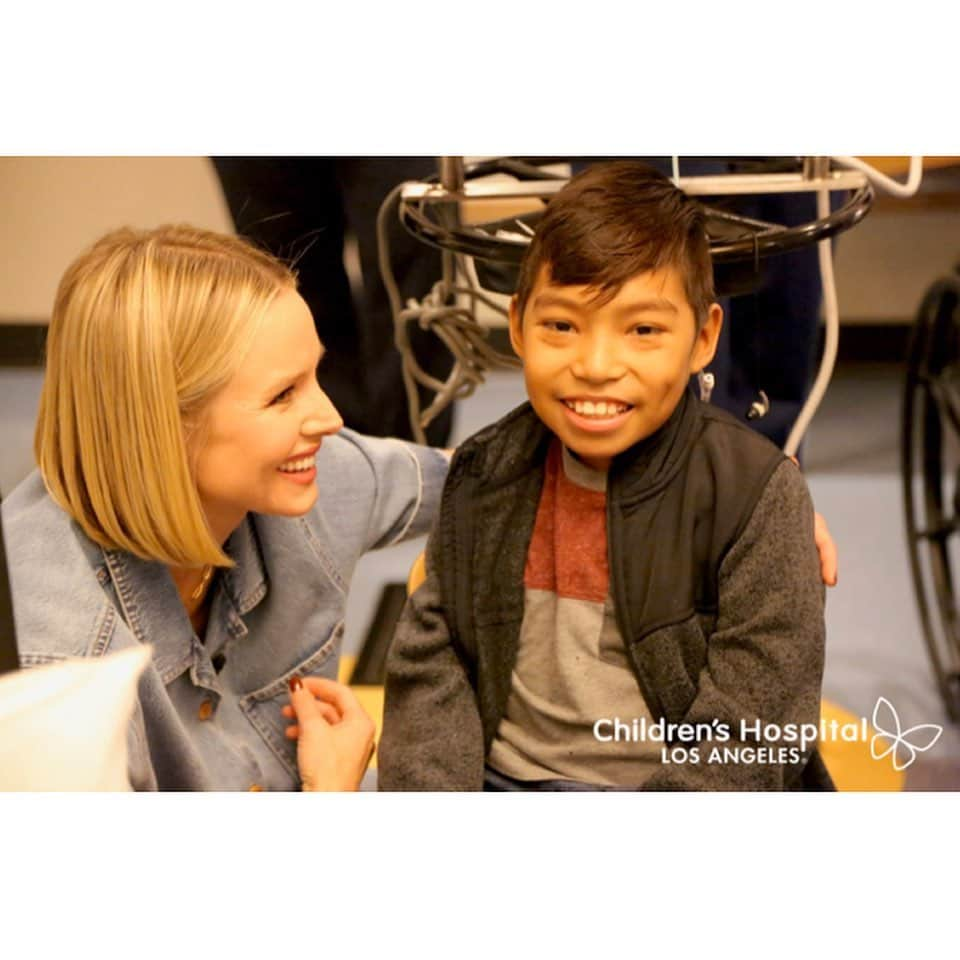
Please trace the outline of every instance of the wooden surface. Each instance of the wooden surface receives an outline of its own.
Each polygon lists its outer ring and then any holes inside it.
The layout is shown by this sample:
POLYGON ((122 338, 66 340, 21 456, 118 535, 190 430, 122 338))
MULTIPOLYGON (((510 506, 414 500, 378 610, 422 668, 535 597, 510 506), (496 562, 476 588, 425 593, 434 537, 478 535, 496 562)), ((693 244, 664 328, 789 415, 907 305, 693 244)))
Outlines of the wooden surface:
MULTIPOLYGON (((379 744, 382 728, 384 697, 383 687, 379 685, 356 685, 351 687, 361 705, 374 721, 376 727, 375 738, 377 744, 379 744)), ((344 655, 340 658, 338 679, 343 683, 347 683, 356 663, 356 657, 344 655)), ((370 766, 373 770, 377 767, 377 759, 376 752, 370 766)))
MULTIPOLYGON (((860 158, 888 176, 900 177, 906 175, 909 165, 910 157, 875 157, 865 156, 860 158)), ((960 165, 960 157, 923 157, 923 171, 946 167, 960 165)))

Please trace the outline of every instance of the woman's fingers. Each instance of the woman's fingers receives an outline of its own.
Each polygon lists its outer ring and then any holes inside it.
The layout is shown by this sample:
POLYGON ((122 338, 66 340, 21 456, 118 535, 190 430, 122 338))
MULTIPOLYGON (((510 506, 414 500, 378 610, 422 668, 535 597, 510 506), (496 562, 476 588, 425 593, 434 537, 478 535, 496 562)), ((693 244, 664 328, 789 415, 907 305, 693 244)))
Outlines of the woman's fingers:
MULTIPOLYGON (((319 708, 324 720, 332 727, 340 722, 340 718, 330 706, 319 702, 319 708)), ((285 728, 285 736, 289 739, 298 739, 300 735, 300 727, 297 722, 285 728)))
MULTIPOLYGON (((815 513, 815 524, 814 537, 819 556, 822 582, 828 586, 836 586, 838 579, 838 552, 836 544, 831 535, 825 520, 819 513, 815 513)), ((796 456, 789 456, 796 466, 800 466, 799 461, 796 456)))
POLYGON ((345 748, 349 742, 355 745, 347 748, 348 752, 356 756, 362 752, 363 764, 359 772, 360 777, 373 756, 375 727, 374 722, 363 708, 350 688, 335 681, 320 677, 293 677, 290 682, 290 704, 281 708, 282 715, 295 722, 285 727, 284 734, 287 739, 302 741, 299 749, 303 749, 303 740, 312 728, 315 734, 311 739, 316 742, 316 736, 321 736, 324 740, 335 731, 341 731, 345 748), (324 729, 315 729, 319 723, 324 729))
POLYGON ((319 685, 313 682, 321 678, 302 678, 295 676, 290 681, 290 704, 283 706, 281 712, 283 716, 296 722, 286 727, 284 733, 287 739, 298 740, 304 726, 311 724, 336 725, 344 720, 343 714, 332 704, 316 698, 313 691, 318 687, 325 689, 323 685, 319 685))
POLYGON ((352 690, 347 686, 338 682, 322 677, 304 677, 302 683, 315 696, 336 708, 342 718, 346 719, 364 711, 352 690))
POLYGON ((375 725, 350 689, 334 681, 317 677, 301 678, 295 675, 290 682, 290 709, 281 708, 284 715, 297 721, 284 728, 286 738, 297 741, 297 762, 303 790, 356 790, 373 753, 375 725))
MULTIPOLYGON (((323 717, 328 723, 333 724, 340 722, 341 716, 332 705, 321 701, 316 701, 323 717)), ((282 715, 287 719, 296 720, 296 714, 292 705, 288 704, 281 708, 282 715)))
POLYGON ((309 688, 305 685, 300 677, 296 676, 289 681, 290 691, 290 701, 300 728, 313 724, 320 724, 327 725, 328 721, 324 718, 320 703, 315 698, 309 688))
POLYGON ((838 579, 838 553, 836 544, 830 533, 825 520, 820 514, 815 513, 815 540, 820 557, 822 580, 829 586, 836 586, 838 579))

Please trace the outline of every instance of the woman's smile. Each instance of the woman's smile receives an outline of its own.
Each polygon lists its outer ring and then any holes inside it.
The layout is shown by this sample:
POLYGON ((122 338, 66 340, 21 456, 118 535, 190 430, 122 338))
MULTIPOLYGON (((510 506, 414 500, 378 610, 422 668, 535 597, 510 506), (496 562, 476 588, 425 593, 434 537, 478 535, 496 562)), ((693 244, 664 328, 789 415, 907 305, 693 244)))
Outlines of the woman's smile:
POLYGON ((316 476, 316 467, 315 463, 316 449, 313 453, 302 456, 298 458, 286 461, 278 468, 279 472, 288 479, 299 484, 307 485, 313 482, 316 476))
POLYGON ((315 459, 324 436, 338 432, 343 421, 316 381, 316 366, 323 353, 308 306, 298 294, 286 290, 271 305, 247 355, 232 379, 208 406, 204 443, 198 455, 197 486, 211 527, 224 540, 248 512, 285 516, 301 516, 312 507, 317 495, 315 459))

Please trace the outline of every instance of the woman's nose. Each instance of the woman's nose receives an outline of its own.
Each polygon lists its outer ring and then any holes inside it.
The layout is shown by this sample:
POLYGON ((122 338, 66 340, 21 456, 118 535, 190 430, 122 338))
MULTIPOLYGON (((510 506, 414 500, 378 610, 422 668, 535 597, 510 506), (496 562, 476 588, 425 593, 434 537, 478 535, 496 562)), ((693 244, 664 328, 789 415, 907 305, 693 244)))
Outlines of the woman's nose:
POLYGON ((301 429, 302 435, 319 437, 336 433, 344 426, 342 418, 330 399, 317 383, 311 400, 311 405, 309 413, 302 423, 301 429))

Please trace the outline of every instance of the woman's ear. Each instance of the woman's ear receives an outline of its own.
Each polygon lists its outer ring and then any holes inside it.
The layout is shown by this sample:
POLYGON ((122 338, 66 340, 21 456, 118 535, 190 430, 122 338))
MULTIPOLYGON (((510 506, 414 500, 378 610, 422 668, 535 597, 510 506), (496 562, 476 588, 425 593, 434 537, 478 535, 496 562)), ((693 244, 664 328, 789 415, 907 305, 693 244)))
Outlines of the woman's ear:
POLYGON ((700 330, 697 332, 691 357, 690 374, 698 373, 711 363, 716 353, 717 345, 723 322, 723 311, 718 303, 712 303, 709 308, 707 316, 700 330))

